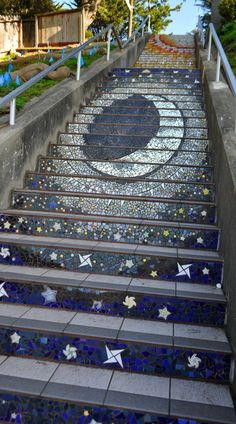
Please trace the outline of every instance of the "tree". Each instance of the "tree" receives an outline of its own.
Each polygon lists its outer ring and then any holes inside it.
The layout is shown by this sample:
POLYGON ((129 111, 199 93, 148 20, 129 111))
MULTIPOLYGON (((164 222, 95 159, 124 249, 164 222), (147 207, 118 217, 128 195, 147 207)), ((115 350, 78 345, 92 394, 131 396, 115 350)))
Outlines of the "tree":
MULTIPOLYGON (((170 19, 170 15, 172 11, 179 11, 181 7, 181 3, 172 8, 170 4, 169 0, 134 0, 134 18, 135 26, 139 25, 143 18, 150 14, 151 18, 151 27, 154 32, 159 32, 167 27, 172 20, 170 19)), ((128 22, 129 10, 124 0, 101 0, 101 4, 92 27, 98 30, 108 25, 109 23, 114 22, 115 26, 120 29, 122 27, 123 30, 127 30, 128 22)))
POLYGON ((226 20, 224 21, 230 22, 236 20, 236 0, 221 0, 219 4, 219 9, 221 16, 226 20))
POLYGON ((120 30, 119 32, 121 35, 122 29, 126 31, 128 23, 129 10, 126 5, 124 0, 101 0, 101 3, 99 7, 97 12, 96 17, 92 25, 92 30, 98 31, 102 28, 107 26, 111 23, 114 23, 115 27, 120 30))
POLYGON ((180 11, 182 3, 178 4, 174 7, 171 7, 169 0, 136 0, 135 4, 136 8, 136 20, 140 21, 140 17, 145 18, 149 14, 151 17, 151 27, 154 32, 158 33, 166 28, 172 21, 170 18, 171 12, 176 11, 180 11))
POLYGON ((207 28, 211 20, 212 2, 211 0, 199 0, 196 5, 201 7, 203 11, 204 14, 201 16, 201 20, 204 28, 207 28))
POLYGON ((32 17, 36 14, 41 13, 52 12, 57 10, 61 8, 62 4, 56 3, 52 0, 13 0, 15 1, 7 0, 0 0, 0 14, 10 16, 14 15, 18 15, 24 18, 32 17))

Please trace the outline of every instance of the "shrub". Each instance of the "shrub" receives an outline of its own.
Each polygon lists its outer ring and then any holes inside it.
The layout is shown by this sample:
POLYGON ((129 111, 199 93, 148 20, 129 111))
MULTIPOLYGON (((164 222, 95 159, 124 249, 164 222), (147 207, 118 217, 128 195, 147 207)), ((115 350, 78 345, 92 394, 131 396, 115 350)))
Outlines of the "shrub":
POLYGON ((219 4, 219 10, 221 15, 227 22, 232 21, 236 19, 236 0, 221 0, 219 4))

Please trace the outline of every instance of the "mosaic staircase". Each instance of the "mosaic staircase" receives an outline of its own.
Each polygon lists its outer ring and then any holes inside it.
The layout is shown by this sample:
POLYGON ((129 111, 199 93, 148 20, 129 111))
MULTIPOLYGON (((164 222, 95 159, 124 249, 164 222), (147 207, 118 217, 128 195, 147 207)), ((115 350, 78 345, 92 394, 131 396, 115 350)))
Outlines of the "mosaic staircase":
POLYGON ((90 104, 82 108, 55 143, 51 143, 47 156, 39 158, 36 171, 26 173, 24 188, 13 190, 11 209, 2 212, 0 219, 0 334, 0 422, 32 423, 135 424, 149 423, 168 424, 235 424, 235 415, 229 389, 231 362, 231 349, 225 334, 226 302, 222 289, 223 273, 223 260, 219 255, 220 230, 217 226, 214 178, 208 139, 207 121, 199 70, 195 69, 194 39, 189 36, 152 36, 134 68, 114 70, 100 87, 90 104))

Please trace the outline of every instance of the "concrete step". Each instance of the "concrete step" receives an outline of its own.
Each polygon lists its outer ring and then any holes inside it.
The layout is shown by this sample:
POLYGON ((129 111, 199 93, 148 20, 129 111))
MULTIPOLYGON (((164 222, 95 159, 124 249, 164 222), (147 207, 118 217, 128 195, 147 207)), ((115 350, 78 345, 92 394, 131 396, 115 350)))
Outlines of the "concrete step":
MULTIPOLYGON (((131 160, 129 157, 127 161, 121 158, 119 161, 111 160, 92 160, 92 158, 87 159, 83 159, 47 157, 40 157, 38 164, 38 172, 48 174, 54 173, 58 174, 77 175, 108 175, 124 177, 141 177, 145 175, 145 179, 156 179, 156 177, 163 180, 176 180, 209 183, 213 182, 213 169, 209 166, 200 166, 202 161, 201 160, 199 166, 193 166, 183 163, 176 164, 173 162, 178 162, 178 156, 176 155, 169 160, 167 165, 163 167, 161 162, 155 164, 148 162, 144 162, 146 156, 137 155, 137 153, 133 153, 132 157, 136 156, 137 162, 131 160), (138 162, 142 158, 143 163, 138 162)), ((161 155, 157 153, 157 159, 161 159, 161 155)), ((167 153, 165 152, 165 162, 167 153)), ((195 156, 197 160, 197 154, 195 156)), ((152 154, 152 159, 154 159, 152 154)))
POLYGON ((98 93, 110 93, 111 95, 120 94, 130 94, 147 95, 151 95, 155 96, 160 95, 176 95, 177 100, 179 96, 185 96, 192 97, 203 96, 202 89, 196 84, 194 89, 190 88, 183 88, 179 87, 179 86, 175 88, 171 87, 169 88, 165 88, 160 85, 156 88, 155 85, 151 85, 149 88, 145 88, 142 84, 134 86, 131 83, 128 87, 123 85, 116 87, 105 85, 100 86, 98 93))
POLYGON ((181 88, 179 89, 197 90, 195 89, 202 90, 202 84, 200 79, 194 79, 186 81, 186 79, 181 79, 169 78, 169 80, 161 78, 158 80, 152 77, 152 73, 150 77, 144 77, 114 78, 114 77, 104 80, 100 87, 131 87, 140 88, 142 93, 142 88, 155 89, 172 89, 170 88, 176 89, 181 88))
POLYGON ((2 302, 12 304, 21 304, 39 306, 61 310, 79 311, 127 318, 191 324, 199 325, 206 325, 214 327, 222 327, 226 320, 226 301, 222 289, 213 286, 169 281, 154 281, 150 279, 131 278, 118 276, 111 279, 110 275, 89 274, 58 270, 52 270, 48 268, 36 268, 27 266, 8 266, 0 265, 0 279, 2 287, 2 302))
POLYGON ((63 364, 53 361, 43 361, 27 358, 1 356, 0 381, 1 398, 0 415, 4 420, 10 413, 19 420, 29 418, 29 411, 34 411, 38 421, 43 422, 48 419, 48 410, 54 423, 59 418, 76 422, 85 417, 93 423, 110 422, 117 418, 122 422, 129 422, 140 419, 144 420, 148 417, 153 423, 161 420, 167 423, 169 419, 181 418, 206 422, 210 424, 235 424, 235 414, 228 386, 190 380, 182 380, 174 378, 154 376, 85 367, 71 364, 63 364))
POLYGON ((192 249, 182 249, 152 246, 142 246, 135 244, 93 241, 44 237, 42 236, 37 238, 33 236, 1 233, 0 240, 0 263, 5 264, 18 265, 22 266, 29 265, 36 267, 62 268, 70 271, 74 271, 145 278, 153 278, 153 280, 165 280, 189 282, 215 285, 221 288, 223 263, 217 252, 209 251, 203 251, 192 249))
MULTIPOLYGON (((123 106, 106 106, 102 107, 94 106, 85 106, 80 109, 80 112, 87 115, 88 114, 98 115, 102 113, 105 115, 116 115, 118 114, 138 116, 142 119, 142 117, 153 117, 153 115, 156 115, 156 107, 152 106, 148 107, 143 107, 127 106, 123 106)), ((197 110, 182 109, 181 112, 183 117, 190 118, 206 118, 206 112, 202 110, 196 109, 197 110)), ((176 109, 162 109, 158 109, 160 115, 166 117, 176 117, 176 109)))
POLYGON ((111 99, 106 93, 102 95, 102 98, 96 98, 89 101, 89 105, 92 106, 105 107, 114 106, 121 107, 119 106, 136 107, 145 107, 143 108, 152 107, 158 107, 159 110, 165 109, 174 110, 177 108, 182 111, 183 110, 205 110, 205 106, 201 99, 196 100, 192 99, 188 100, 186 99, 178 100, 176 97, 174 102, 172 98, 172 100, 164 100, 161 96, 157 97, 151 96, 151 99, 144 96, 130 96, 118 94, 115 99, 111 99))
POLYGON ((34 212, 10 210, 6 210, 1 213, 0 218, 0 232, 32 235, 37 236, 42 235, 46 236, 72 238, 84 240, 89 239, 93 239, 103 241, 126 243, 132 243, 172 247, 201 249, 214 250, 218 249, 219 239, 219 230, 217 227, 204 225, 178 223, 169 221, 165 222, 159 221, 146 221, 142 219, 121 218, 98 216, 97 217, 72 215, 70 214, 50 212, 34 212))
MULTIPOLYGON (((155 152, 163 152, 171 151, 176 153, 181 152, 184 163, 186 161, 186 157, 190 158, 193 152, 205 153, 204 159, 208 158, 208 163, 210 155, 208 139, 201 139, 185 137, 181 137, 182 130, 180 134, 176 133, 175 137, 159 137, 158 134, 151 138, 143 135, 131 135, 115 134, 111 135, 107 134, 79 134, 64 132, 60 132, 58 143, 49 145, 49 155, 67 157, 66 155, 71 151, 72 151, 74 156, 79 158, 79 152, 76 156, 75 152, 83 150, 93 159, 101 155, 102 150, 98 149, 98 153, 96 152, 99 147, 105 152, 105 148, 110 150, 112 154, 104 156, 104 153, 101 159, 107 159, 120 158, 138 150, 142 150, 142 156, 147 154, 150 150, 153 156, 155 152), (69 147, 62 147, 61 144, 65 145, 69 145, 69 147), (72 144, 76 145, 73 152, 73 147, 71 148, 72 144), (93 149, 92 153, 88 152, 93 149), (82 148, 79 147, 81 144, 82 148)), ((188 163, 191 164, 191 160, 189 159, 188 163)))
POLYGON ((175 67, 171 69, 160 68, 160 67, 153 69, 154 68, 149 68, 146 65, 145 69, 136 67, 131 68, 125 67, 127 68, 113 68, 110 74, 116 76, 131 74, 130 75, 136 74, 134 75, 145 74, 145 77, 146 76, 151 73, 156 75, 163 74, 164 74, 164 76, 170 75, 179 76, 185 77, 186 75, 190 77, 195 75, 200 76, 201 74, 201 70, 199 69, 191 69, 193 70, 185 69, 179 69, 175 67))
POLYGON ((142 102, 148 101, 148 103, 153 102, 158 102, 162 101, 163 103, 167 101, 166 107, 170 103, 172 103, 172 109, 174 102, 180 102, 185 108, 188 107, 188 103, 191 103, 190 108, 195 108, 195 104, 198 104, 200 109, 204 108, 203 107, 203 98, 201 94, 194 95, 192 94, 181 94, 175 93, 174 95, 172 90, 170 94, 163 92, 151 92, 149 91, 140 93, 140 90, 136 89, 136 91, 126 91, 129 89, 124 88, 122 92, 113 92, 113 93, 100 90, 97 91, 94 97, 94 100, 108 100, 112 101, 123 100, 128 100, 127 104, 135 101, 142 102))
MULTIPOLYGON (((128 178, 114 177, 109 175, 92 177, 88 175, 81 176, 73 175, 75 176, 53 174, 47 175, 34 172, 27 172, 25 179, 25 187, 32 190, 51 191, 63 192, 105 194, 110 195, 114 194, 124 196, 138 196, 145 200, 152 197, 155 201, 158 198, 166 198, 183 200, 186 199, 194 201, 211 202, 215 200, 214 183, 205 183, 174 181, 159 180, 154 178, 148 179, 138 177, 133 180, 128 178)), ((111 173, 112 175, 112 166, 111 173)))
POLYGON ((137 196, 117 196, 113 194, 109 196, 104 194, 85 194, 47 191, 46 193, 42 191, 23 189, 25 190, 14 190, 12 197, 12 204, 15 209, 37 210, 84 214, 123 217, 164 220, 165 221, 169 219, 175 222, 199 223, 214 224, 216 221, 216 208, 215 203, 209 202, 202 202, 186 200, 185 201, 170 199, 155 199, 147 198, 145 201, 137 196))
POLYGON ((78 124, 74 123, 69 123, 67 126, 67 132, 81 134, 91 134, 124 135, 135 135, 154 137, 170 137, 177 138, 175 137, 183 138, 184 136, 187 138, 208 139, 208 128, 184 128, 184 121, 181 126, 166 126, 146 125, 120 124, 112 123, 104 125, 103 123, 78 124))
POLYGON ((113 317, 100 314, 92 314, 35 307, 0 303, 0 313, 1 355, 7 354, 43 360, 51 360, 68 363, 69 362, 84 366, 95 366, 103 369, 122 370, 132 373, 167 376, 228 383, 231 361, 231 350, 223 329, 206 327, 159 322, 127 318, 113 317), (119 357, 109 361, 109 353, 121 351, 119 357), (75 355, 71 357, 68 347, 75 347, 75 355))
MULTIPOLYGON (((136 125, 137 127, 145 125, 150 126, 164 126, 171 127, 169 126, 177 127, 181 127, 183 122, 183 118, 178 110, 175 117, 168 117, 160 116, 158 110, 156 114, 152 117, 148 116, 142 116, 141 120, 139 116, 133 115, 109 115, 99 114, 101 115, 76 114, 73 123, 79 123, 84 124, 88 123, 91 124, 96 123, 109 124, 136 125)), ((185 118, 184 123, 185 128, 207 128, 207 123, 205 118, 185 118)))

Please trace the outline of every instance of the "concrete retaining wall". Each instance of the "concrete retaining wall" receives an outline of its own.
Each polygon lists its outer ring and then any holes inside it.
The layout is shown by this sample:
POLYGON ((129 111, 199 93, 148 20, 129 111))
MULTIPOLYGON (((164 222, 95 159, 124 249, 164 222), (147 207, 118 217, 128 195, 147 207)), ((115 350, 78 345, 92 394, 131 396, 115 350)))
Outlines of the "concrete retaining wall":
POLYGON ((72 120, 74 113, 92 97, 97 87, 112 68, 117 67, 129 67, 133 66, 144 47, 150 35, 147 34, 130 45, 122 51, 113 52, 109 63, 104 59, 100 59, 89 68, 81 73, 81 81, 67 80, 50 89, 36 100, 28 104, 24 110, 18 114, 15 127, 6 126, 0 130, 0 209, 9 207, 10 201, 10 193, 13 188, 22 188, 24 176, 27 170, 35 170, 38 155, 46 154, 48 146, 51 141, 56 142, 58 132, 65 130, 66 123, 72 120))
MULTIPOLYGON (((222 75, 220 83, 215 83, 216 65, 213 61, 207 63, 207 56, 206 52, 198 47, 198 58, 199 66, 203 72, 207 108, 209 123, 209 133, 215 170, 215 176, 217 196, 218 216, 218 220, 221 231, 221 236, 220 251, 223 256, 225 261, 224 270, 224 290, 228 301, 227 322, 227 333, 231 342, 234 354, 234 361, 236 358, 236 133, 234 130, 236 126, 236 102, 222 75)), ((232 369, 231 377, 232 387, 235 397, 236 395, 236 369, 232 369)))

